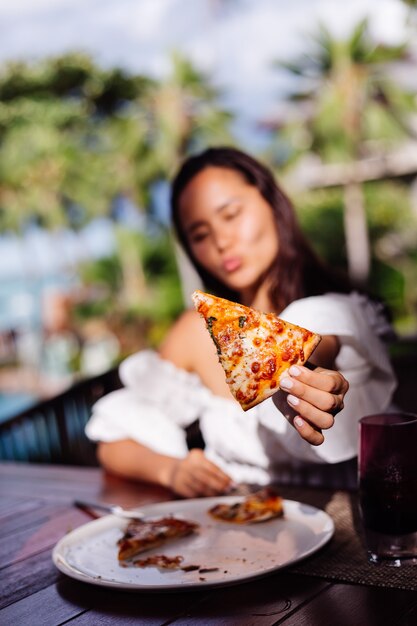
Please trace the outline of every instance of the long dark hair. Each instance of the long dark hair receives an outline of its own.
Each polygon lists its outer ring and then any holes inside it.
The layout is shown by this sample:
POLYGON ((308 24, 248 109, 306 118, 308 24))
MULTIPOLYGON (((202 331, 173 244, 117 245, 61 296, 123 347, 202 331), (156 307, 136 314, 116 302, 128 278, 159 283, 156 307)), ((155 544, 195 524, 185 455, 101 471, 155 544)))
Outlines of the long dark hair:
POLYGON ((279 247, 276 257, 267 273, 271 285, 269 296, 278 313, 294 300, 304 297, 333 292, 348 293, 352 288, 346 275, 337 274, 318 257, 307 240, 299 225, 291 202, 279 186, 270 170, 252 157, 237 149, 228 147, 210 148, 199 154, 188 158, 183 164, 172 183, 171 206, 173 224, 178 238, 201 278, 206 290, 223 297, 235 300, 239 297, 205 269, 194 257, 180 218, 179 202, 181 194, 190 181, 200 172, 207 167, 219 167, 236 171, 241 174, 247 183, 256 187, 270 206, 279 237, 279 247))

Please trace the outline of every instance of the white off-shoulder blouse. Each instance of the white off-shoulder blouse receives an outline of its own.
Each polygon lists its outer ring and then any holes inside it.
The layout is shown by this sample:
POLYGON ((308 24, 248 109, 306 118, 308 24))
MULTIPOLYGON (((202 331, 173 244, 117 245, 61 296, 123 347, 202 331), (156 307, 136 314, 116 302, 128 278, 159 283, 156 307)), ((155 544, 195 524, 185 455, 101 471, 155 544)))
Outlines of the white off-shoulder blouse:
POLYGON ((207 457, 227 472, 235 481, 262 484, 270 483, 283 465, 296 467, 304 463, 337 463, 351 459, 357 455, 358 421, 362 416, 388 409, 396 384, 385 346, 379 337, 386 330, 377 309, 362 294, 332 294, 305 298, 292 303, 279 315, 284 319, 323 335, 337 335, 341 346, 335 365, 348 380, 350 387, 345 397, 345 408, 336 416, 334 426, 325 433, 325 442, 316 448, 304 441, 276 407, 271 398, 246 412, 233 400, 216 396, 204 386, 197 375, 179 369, 170 362, 162 359, 154 351, 146 350, 128 357, 120 366, 120 377, 124 387, 105 396, 94 405, 92 416, 86 427, 87 436, 94 441, 109 442, 128 438, 141 443, 160 453, 180 458, 187 455, 185 428, 199 418, 207 457))

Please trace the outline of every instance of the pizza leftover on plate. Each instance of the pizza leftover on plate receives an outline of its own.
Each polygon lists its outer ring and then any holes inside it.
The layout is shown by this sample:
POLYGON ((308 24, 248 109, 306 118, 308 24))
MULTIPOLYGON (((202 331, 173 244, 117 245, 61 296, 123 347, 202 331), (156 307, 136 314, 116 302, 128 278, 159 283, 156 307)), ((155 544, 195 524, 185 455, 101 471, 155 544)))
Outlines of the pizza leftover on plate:
POLYGON ((262 522, 274 518, 283 516, 283 499, 275 490, 270 487, 265 487, 232 504, 220 503, 215 505, 209 509, 208 513, 217 520, 227 522, 244 524, 262 522))
POLYGON ((172 570, 179 569, 184 558, 180 555, 173 556, 169 556, 161 554, 157 554, 140 559, 134 560, 133 563, 134 566, 143 568, 148 567, 156 567, 160 569, 168 569, 172 570))
POLYGON ((197 523, 190 521, 173 517, 158 518, 160 519, 148 520, 134 519, 130 521, 123 535, 118 542, 118 558, 120 562, 131 558, 147 550, 161 546, 170 541, 181 538, 196 532, 199 527, 197 523))

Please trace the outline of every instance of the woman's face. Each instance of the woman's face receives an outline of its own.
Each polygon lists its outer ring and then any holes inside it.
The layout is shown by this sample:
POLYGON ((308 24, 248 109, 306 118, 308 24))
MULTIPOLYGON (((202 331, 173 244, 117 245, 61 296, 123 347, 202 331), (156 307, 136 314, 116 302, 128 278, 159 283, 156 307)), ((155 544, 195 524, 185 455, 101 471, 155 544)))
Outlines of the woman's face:
POLYGON ((179 203, 180 219, 186 236, 194 256, 202 266, 228 287, 243 295, 258 289, 263 278, 276 256, 278 249, 278 234, 273 220, 272 209, 255 186, 248 184, 240 173, 234 170, 217 167, 208 167, 199 173, 190 181, 181 194, 179 203))

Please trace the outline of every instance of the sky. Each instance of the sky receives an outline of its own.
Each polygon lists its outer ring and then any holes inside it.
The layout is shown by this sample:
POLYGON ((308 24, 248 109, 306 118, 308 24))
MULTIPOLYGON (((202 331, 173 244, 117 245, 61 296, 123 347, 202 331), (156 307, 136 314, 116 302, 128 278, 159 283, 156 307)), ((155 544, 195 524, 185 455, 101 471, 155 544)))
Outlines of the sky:
MULTIPOLYGON (((272 67, 273 59, 290 59, 305 49, 306 39, 314 30, 314 25, 321 21, 335 34, 343 36, 363 17, 370 16, 370 32, 378 40, 393 44, 403 39, 406 7, 398 0, 262 0, 0 0, 0 63, 12 60, 29 60, 76 50, 89 52, 103 66, 120 66, 130 71, 147 73, 158 78, 169 73, 169 51, 181 50, 202 70, 206 72, 223 94, 223 104, 238 115, 237 129, 241 141, 253 138, 257 122, 273 115, 288 85, 287 79, 272 67)), ((2 259, 7 248, 8 262, 0 264, 0 277, 21 271, 22 259, 14 241, 1 238, 2 259)), ((31 259, 37 258, 40 272, 50 265, 49 252, 54 246, 41 241, 43 233, 35 233, 25 244, 27 248, 38 252, 31 259)), ((76 261, 77 251, 82 248, 67 237, 62 244, 72 262, 76 261)), ((87 246, 94 247, 95 235, 87 232, 87 246)))

